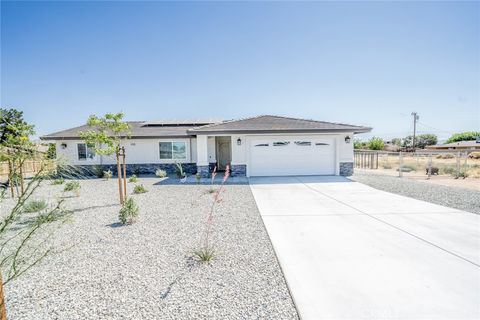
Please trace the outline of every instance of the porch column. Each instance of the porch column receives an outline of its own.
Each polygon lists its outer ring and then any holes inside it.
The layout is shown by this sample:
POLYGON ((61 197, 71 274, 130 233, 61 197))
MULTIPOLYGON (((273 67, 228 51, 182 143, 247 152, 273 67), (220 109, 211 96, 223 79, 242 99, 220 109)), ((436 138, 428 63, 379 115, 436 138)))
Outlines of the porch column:
POLYGON ((209 173, 209 169, 208 148, 208 136, 206 135, 197 135, 197 173, 199 173, 204 177, 208 177, 209 173))

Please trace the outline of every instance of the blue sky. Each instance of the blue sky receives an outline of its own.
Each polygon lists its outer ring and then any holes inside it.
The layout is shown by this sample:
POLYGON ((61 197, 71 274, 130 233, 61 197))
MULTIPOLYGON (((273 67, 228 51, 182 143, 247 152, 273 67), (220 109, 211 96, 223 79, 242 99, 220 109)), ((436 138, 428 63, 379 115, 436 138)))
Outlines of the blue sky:
POLYGON ((247 2, 193 2, 1 2, 1 106, 22 109, 27 119, 35 124, 40 135, 82 124, 90 114, 123 111, 129 120, 215 117, 228 119, 261 114, 273 114, 373 126, 373 134, 387 138, 407 135, 412 129, 410 113, 416 110, 420 115, 419 131, 437 133, 443 139, 453 132, 480 129, 480 6, 478 2, 315 2, 247 2))

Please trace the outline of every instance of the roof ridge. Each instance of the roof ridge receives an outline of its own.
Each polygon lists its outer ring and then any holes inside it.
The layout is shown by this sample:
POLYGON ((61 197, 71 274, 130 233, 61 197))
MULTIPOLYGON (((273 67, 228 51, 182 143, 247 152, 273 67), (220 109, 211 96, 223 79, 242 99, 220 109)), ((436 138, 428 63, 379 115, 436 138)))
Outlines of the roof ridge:
POLYGON ((312 119, 298 118, 283 116, 268 114, 262 114, 255 116, 242 118, 238 119, 234 119, 221 122, 198 127, 194 127, 190 130, 202 129, 206 129, 211 128, 216 126, 230 123, 243 121, 253 119, 264 117, 270 117, 286 119, 293 120, 308 121, 306 122, 319 123, 330 124, 347 126, 351 127, 360 128, 368 128, 364 126, 353 125, 344 123, 332 122, 316 120, 312 119))

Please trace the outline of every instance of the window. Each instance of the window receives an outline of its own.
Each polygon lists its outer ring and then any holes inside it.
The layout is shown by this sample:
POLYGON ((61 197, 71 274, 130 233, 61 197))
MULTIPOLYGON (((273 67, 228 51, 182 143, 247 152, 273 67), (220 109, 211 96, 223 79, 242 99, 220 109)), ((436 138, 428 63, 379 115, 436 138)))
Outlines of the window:
POLYGON ((315 145, 320 146, 325 146, 330 144, 326 143, 323 143, 317 142, 319 143, 315 143, 315 145))
POLYGON ((160 159, 186 159, 186 143, 184 142, 160 142, 159 145, 160 155, 160 159))
POLYGON ((270 145, 267 143, 263 143, 255 145, 255 147, 267 147, 270 145))
POLYGON ((81 160, 90 160, 95 158, 95 156, 94 145, 87 144, 83 143, 78 143, 80 144, 77 144, 78 155, 78 159, 81 160))
POLYGON ((311 146, 311 142, 309 141, 295 141, 295 144, 299 146, 311 146))
POLYGON ((273 142, 273 146, 286 146, 290 144, 290 142, 289 141, 285 141, 283 142, 273 142))

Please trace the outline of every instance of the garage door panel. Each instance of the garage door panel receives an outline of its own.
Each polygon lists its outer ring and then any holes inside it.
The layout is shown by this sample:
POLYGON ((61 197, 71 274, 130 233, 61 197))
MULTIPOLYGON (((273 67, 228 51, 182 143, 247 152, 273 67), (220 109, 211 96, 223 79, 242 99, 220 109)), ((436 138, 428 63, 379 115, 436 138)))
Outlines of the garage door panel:
POLYGON ((285 136, 268 138, 252 139, 250 143, 250 152, 249 175, 254 176, 285 175, 330 175, 335 173, 335 150, 334 139, 330 138, 316 138, 285 136))

